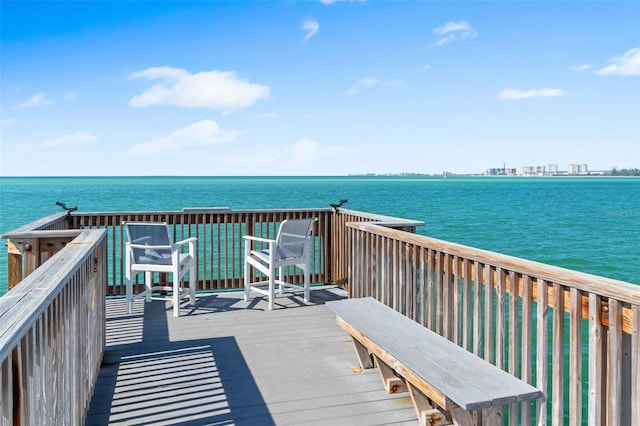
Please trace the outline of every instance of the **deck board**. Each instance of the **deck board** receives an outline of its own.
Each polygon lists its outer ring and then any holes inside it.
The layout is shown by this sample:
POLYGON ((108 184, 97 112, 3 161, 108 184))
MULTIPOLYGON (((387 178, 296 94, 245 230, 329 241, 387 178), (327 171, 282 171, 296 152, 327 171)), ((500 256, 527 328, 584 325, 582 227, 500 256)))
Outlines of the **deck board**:
POLYGON ((276 298, 276 309, 268 312, 266 300, 259 297, 244 303, 241 292, 224 292, 200 294, 195 308, 183 308, 179 318, 174 318, 168 303, 157 301, 147 304, 136 301, 132 315, 127 315, 124 299, 107 300, 107 349, 85 425, 359 425, 416 425, 417 418, 409 397, 405 394, 388 395, 384 390, 376 370, 353 373, 350 368, 358 364, 350 338, 336 323, 334 314, 324 306, 324 302, 344 298, 344 291, 331 287, 312 288, 311 302, 306 303, 296 295, 283 295, 276 298))

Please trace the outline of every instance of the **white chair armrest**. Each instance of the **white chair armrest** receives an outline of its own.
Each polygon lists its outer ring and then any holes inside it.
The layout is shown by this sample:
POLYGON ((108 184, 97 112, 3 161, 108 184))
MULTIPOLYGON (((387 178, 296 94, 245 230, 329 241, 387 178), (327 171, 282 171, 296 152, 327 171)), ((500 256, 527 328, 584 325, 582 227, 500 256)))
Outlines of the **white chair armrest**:
POLYGON ((136 244, 132 244, 128 243, 131 248, 153 249, 172 249, 172 245, 154 245, 136 244))
POLYGON ((183 245, 189 243, 195 242, 197 241, 197 237, 191 237, 174 243, 174 246, 179 245, 183 245))
POLYGON ((277 242, 273 239, 261 238, 263 237, 250 236, 246 235, 248 236, 243 236, 244 239, 254 241, 268 243, 274 243, 277 242))

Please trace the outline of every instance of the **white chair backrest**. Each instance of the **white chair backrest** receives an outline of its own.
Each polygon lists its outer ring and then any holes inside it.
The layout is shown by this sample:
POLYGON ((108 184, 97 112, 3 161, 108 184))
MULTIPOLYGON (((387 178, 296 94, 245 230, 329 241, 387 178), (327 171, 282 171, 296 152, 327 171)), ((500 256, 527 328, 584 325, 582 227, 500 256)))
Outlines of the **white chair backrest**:
POLYGON ((304 255, 305 251, 308 247, 308 239, 313 223, 318 219, 313 218, 309 219, 288 219, 283 221, 280 226, 276 239, 276 257, 282 259, 298 258, 304 255))
POLYGON ((172 242, 169 226, 163 222, 124 222, 125 227, 133 258, 133 263, 138 264, 171 264, 172 242))

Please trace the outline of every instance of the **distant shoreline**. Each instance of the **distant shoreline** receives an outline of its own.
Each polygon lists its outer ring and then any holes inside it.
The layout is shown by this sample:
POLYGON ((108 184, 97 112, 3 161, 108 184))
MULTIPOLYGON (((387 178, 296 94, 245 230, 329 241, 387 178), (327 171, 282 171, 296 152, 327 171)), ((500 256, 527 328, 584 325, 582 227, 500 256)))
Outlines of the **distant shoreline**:
POLYGON ((160 179, 166 178, 175 179, 214 178, 257 179, 310 178, 383 178, 388 177, 392 178, 403 177, 409 178, 413 177, 420 178, 437 178, 441 179, 445 178, 640 178, 640 174, 636 175, 589 174, 585 175, 568 175, 564 174, 554 175, 498 175, 476 174, 461 174, 453 173, 445 174, 409 173, 365 173, 361 174, 331 175, 69 175, 44 175, 40 176, 36 175, 22 176, 17 175, 7 176, 0 175, 0 179, 65 179, 74 178, 97 179, 133 179, 137 178, 160 179))

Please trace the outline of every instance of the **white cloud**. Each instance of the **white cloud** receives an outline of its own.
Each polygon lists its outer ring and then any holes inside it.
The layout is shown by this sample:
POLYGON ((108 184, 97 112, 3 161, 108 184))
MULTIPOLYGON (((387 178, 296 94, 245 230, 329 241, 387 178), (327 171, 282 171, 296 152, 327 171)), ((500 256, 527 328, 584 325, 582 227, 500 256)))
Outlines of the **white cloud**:
POLYGON ((132 97, 129 104, 134 107, 144 107, 154 105, 167 105, 188 108, 236 109, 251 105, 259 99, 268 97, 270 89, 266 86, 252 83, 238 78, 234 72, 209 71, 192 74, 185 70, 169 67, 155 67, 131 74, 131 79, 161 80, 142 94, 132 97))
POLYGON ((16 109, 22 109, 27 108, 44 106, 49 105, 54 103, 54 101, 48 98, 45 93, 37 93, 25 101, 15 106, 16 109))
POLYGON ((144 143, 133 146, 130 150, 131 153, 140 154, 153 154, 161 152, 171 152, 194 146, 210 146, 230 142, 236 139, 240 134, 240 132, 222 130, 215 121, 209 120, 202 120, 175 131, 168 135, 157 138, 144 143))
POLYGON ((319 30, 319 25, 317 21, 313 20, 307 20, 302 24, 301 29, 307 31, 307 33, 304 39, 305 42, 309 39, 315 35, 316 35, 319 30))
POLYGON ((71 146, 79 145, 94 142, 97 138, 90 133, 83 131, 79 131, 77 132, 57 137, 38 143, 24 143, 19 146, 20 149, 25 150, 29 150, 46 149, 54 147, 71 146))
POLYGON ((292 151, 288 153, 292 163, 300 165, 307 164, 311 163, 317 159, 319 155, 319 148, 318 143, 312 140, 308 139, 301 139, 296 142, 292 151))
POLYGON ((459 22, 448 22, 444 25, 434 29, 432 33, 443 36, 433 46, 441 46, 456 41, 462 40, 468 38, 474 38, 478 36, 476 32, 466 21, 461 21, 459 22))
POLYGON ((547 88, 543 89, 535 89, 523 91, 524 90, 510 89, 505 89, 498 93, 498 98, 508 100, 516 100, 533 98, 548 97, 558 97, 563 95, 562 89, 554 89, 547 88))
POLYGON ((591 66, 587 64, 583 64, 583 65, 574 66, 570 66, 569 69, 569 70, 577 72, 581 72, 586 70, 590 68, 591 66))
POLYGON ((372 77, 366 77, 359 80, 347 89, 346 95, 353 95, 361 93, 363 90, 376 87, 399 88, 404 87, 403 83, 397 80, 393 81, 382 81, 376 78, 372 77))
POLYGON ((471 29, 470 25, 464 21, 458 22, 448 22, 444 25, 437 28, 433 30, 434 33, 442 35, 448 33, 453 32, 466 31, 470 31, 471 29))
POLYGON ((69 100, 73 99, 77 96, 76 93, 72 92, 69 92, 63 96, 63 100, 69 100))
POLYGON ((3 127, 9 126, 14 124, 16 123, 16 119, 14 118, 6 118, 8 119, 4 119, 0 120, 0 125, 3 127))
POLYGON ((603 75, 635 76, 640 75, 640 48, 633 48, 626 52, 624 55, 610 59, 610 65, 609 65, 595 72, 598 74, 603 75))
POLYGON ((345 152, 345 148, 339 145, 335 145, 327 147, 323 147, 317 142, 307 138, 303 138, 296 141, 292 146, 278 149, 265 150, 247 155, 239 153, 233 158, 228 159, 228 165, 236 168, 240 168, 249 166, 258 168, 269 171, 273 174, 292 172, 307 171, 322 160, 328 158, 334 158, 345 152))
POLYGON ((74 145, 87 143, 95 141, 96 137, 91 134, 83 131, 79 131, 74 133, 54 138, 44 142, 39 146, 46 147, 54 147, 66 145, 74 145))

